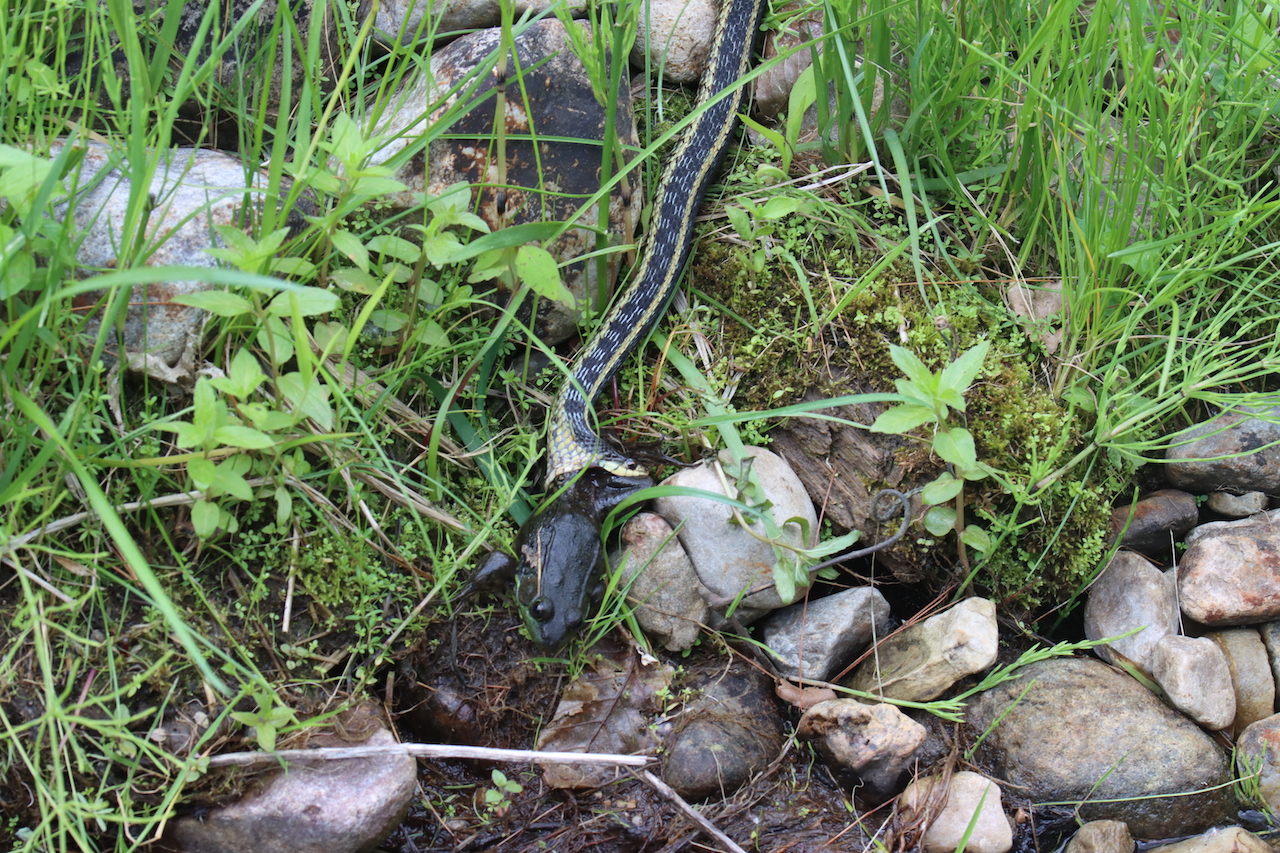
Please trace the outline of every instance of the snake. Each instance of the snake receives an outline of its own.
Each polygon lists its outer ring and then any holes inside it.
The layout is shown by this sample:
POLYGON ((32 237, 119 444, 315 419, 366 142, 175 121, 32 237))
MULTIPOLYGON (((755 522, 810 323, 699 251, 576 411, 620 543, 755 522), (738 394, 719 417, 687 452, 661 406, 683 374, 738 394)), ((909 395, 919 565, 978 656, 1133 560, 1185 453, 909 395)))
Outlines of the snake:
MULTIPOLYGON (((517 606, 531 638, 540 646, 553 649, 578 633, 587 617, 603 567, 602 527, 605 516, 628 497, 653 484, 642 462, 606 443, 592 428, 592 403, 662 317, 679 284, 692 244, 693 225, 706 190, 716 175, 733 138, 745 94, 742 79, 750 69, 755 41, 767 0, 722 0, 714 31, 709 64, 702 77, 692 120, 684 129, 660 179, 650 227, 645 233, 628 285, 613 302, 597 330, 577 356, 547 415, 547 497, 520 529, 514 543, 517 606)), ((511 558, 497 551, 476 577, 510 571, 511 558)))

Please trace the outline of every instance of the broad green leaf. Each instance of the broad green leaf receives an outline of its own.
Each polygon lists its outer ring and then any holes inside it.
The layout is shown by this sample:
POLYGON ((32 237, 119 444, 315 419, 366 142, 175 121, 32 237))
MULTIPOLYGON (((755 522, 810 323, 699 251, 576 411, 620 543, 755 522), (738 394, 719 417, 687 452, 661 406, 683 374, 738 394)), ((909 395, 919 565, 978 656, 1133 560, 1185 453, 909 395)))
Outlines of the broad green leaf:
POLYGON ((576 304, 572 294, 561 281, 555 260, 549 252, 539 247, 527 245, 518 249, 515 263, 517 273, 522 281, 540 296, 571 308, 576 304))
POLYGON ((332 271, 329 277, 331 281, 345 290, 367 296, 372 294, 378 289, 378 281, 369 274, 359 269, 350 268, 332 271))
POLYGON ((197 490, 206 491, 214 481, 216 476, 216 465, 212 460, 202 457, 188 461, 187 472, 197 490))
POLYGON ((241 348, 234 356, 226 376, 210 378, 210 383, 214 388, 240 400, 248 400, 266 378, 260 367, 256 358, 246 349, 241 348))
POLYGON ((759 216, 765 220, 775 220, 780 219, 799 210, 803 203, 801 199, 785 196, 775 196, 762 206, 759 216))
POLYGON ((198 447, 202 444, 203 433, 191 423, 180 421, 156 424, 152 428, 159 430, 177 433, 173 443, 178 447, 184 449, 198 447))
POLYGON ((893 362, 903 373, 909 379, 921 387, 931 391, 936 387, 937 381, 935 376, 914 353, 902 347, 895 345, 890 345, 890 355, 893 362))
POLYGON ((197 537, 201 539, 206 539, 213 535, 218 529, 218 523, 221 516, 220 509, 216 504, 206 500, 201 500, 192 505, 191 518, 197 537))
POLYGON ((870 432, 876 432, 894 434, 902 434, 923 424, 935 421, 936 415, 932 409, 916 404, 906 404, 893 407, 882 413, 870 427, 870 432))
POLYGON ((435 321, 428 321, 419 322, 411 335, 412 339, 430 347, 446 347, 449 343, 447 334, 440 324, 435 321))
POLYGON ((264 325, 260 327, 255 341, 268 355, 273 365, 280 366, 293 358, 294 352, 293 338, 291 332, 284 324, 280 317, 268 316, 264 325))
POLYGON ((322 351, 335 352, 345 345, 349 332, 345 326, 336 322, 317 322, 313 329, 313 336, 322 351))
POLYGON ((378 309, 370 313, 369 320, 374 324, 386 332, 394 333, 405 327, 409 320, 408 314, 402 311, 391 309, 378 309))
POLYGON ((932 506, 925 514, 923 521, 924 528, 933 536, 942 536, 954 529, 956 518, 956 512, 953 508, 942 506, 932 506))
POLYGON ((421 256, 422 250, 413 243, 403 238, 392 235, 383 234, 371 238, 367 244, 368 251, 397 259, 408 264, 415 264, 421 256))
POLYGON ((219 492, 228 494, 240 500, 248 501, 253 499, 253 491, 241 474, 235 471, 233 467, 225 463, 217 466, 213 485, 219 492))
POLYGON ((279 317, 292 317, 294 312, 293 305, 296 303, 302 316, 312 316, 337 310, 340 306, 340 299, 336 293, 316 287, 302 287, 282 292, 276 295, 268 305, 268 311, 271 315, 279 317))
POLYGON ((368 273, 370 268, 368 251, 362 241, 355 235, 348 231, 340 230, 333 233, 330 238, 331 242, 335 249, 354 263, 359 270, 368 273))
POLYGON ((328 431, 332 429, 334 421, 333 409, 328 400, 329 390, 327 386, 315 380, 306 383, 300 373, 292 372, 279 377, 277 384, 281 392, 295 414, 308 417, 323 430, 328 431))
POLYGON ((239 295, 222 290, 209 290, 193 293, 177 295, 171 298, 176 303, 203 310, 215 315, 225 317, 234 317, 251 312, 253 308, 252 302, 239 295))
POLYGON ((967 525, 961 534, 960 538, 966 545, 980 552, 985 555, 989 554, 992 547, 992 542, 989 535, 986 530, 981 527, 973 525, 967 525))
POLYGON ((954 499, 963 489, 964 481, 953 477, 949 472, 943 472, 938 478, 926 485, 922 491, 921 498, 925 504, 938 505, 947 503, 954 499))
POLYGON ((430 235, 424 238, 422 250, 429 262, 438 269, 444 266, 459 263, 465 259, 464 246, 457 236, 451 232, 446 231, 430 235))
MULTIPOLYGON (((962 354, 942 371, 940 378, 940 388, 951 390, 962 396, 979 374, 989 347, 989 340, 983 340, 962 354)), ((959 405, 947 403, 960 411, 964 410, 963 402, 959 405)))
POLYGON ((743 240, 751 240, 754 232, 748 212, 744 209, 736 205, 734 206, 728 206, 725 210, 726 215, 738 236, 743 240))
POLYGON ((316 265, 305 259, 291 256, 277 258, 272 267, 272 274, 297 279, 306 279, 312 277, 317 269, 316 265))
POLYGON ((976 452, 973 438, 969 430, 959 427, 951 427, 944 430, 939 430, 933 439, 933 448, 939 457, 963 471, 973 469, 977 464, 976 452))
POLYGON ((777 594, 782 602, 787 605, 795 599, 796 589, 792 572, 793 568, 789 559, 781 559, 775 566, 773 574, 777 594))
POLYGON ((287 488, 283 486, 278 486, 275 491, 275 497, 277 504, 276 519, 277 525, 282 527, 290 520, 292 513, 292 498, 291 494, 287 488))
POLYGON ((269 436, 251 427, 239 425, 225 425, 218 428, 214 434, 215 440, 222 445, 244 449, 265 449, 274 445, 275 441, 269 436))
POLYGON ((409 188, 404 183, 388 177, 374 176, 362 176, 351 182, 351 192, 356 195, 379 196, 403 192, 409 188))

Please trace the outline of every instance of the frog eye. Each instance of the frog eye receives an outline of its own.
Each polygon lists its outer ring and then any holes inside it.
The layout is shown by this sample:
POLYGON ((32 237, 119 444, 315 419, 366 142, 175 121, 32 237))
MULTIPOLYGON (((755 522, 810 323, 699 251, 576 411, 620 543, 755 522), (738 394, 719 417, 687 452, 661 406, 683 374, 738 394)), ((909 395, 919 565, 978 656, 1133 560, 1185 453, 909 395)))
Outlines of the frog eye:
POLYGON ((539 598, 533 602, 530 608, 530 612, 534 619, 539 622, 548 622, 553 618, 555 611, 554 605, 548 598, 539 598))

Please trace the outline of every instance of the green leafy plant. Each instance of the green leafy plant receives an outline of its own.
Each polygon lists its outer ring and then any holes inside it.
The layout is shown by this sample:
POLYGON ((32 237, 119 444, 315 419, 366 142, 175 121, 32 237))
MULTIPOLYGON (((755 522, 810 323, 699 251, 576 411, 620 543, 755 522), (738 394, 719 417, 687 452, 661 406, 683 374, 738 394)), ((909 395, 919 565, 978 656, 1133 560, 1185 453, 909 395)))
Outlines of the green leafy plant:
POLYGON ((967 428, 955 422, 953 414, 965 412, 965 393, 980 373, 990 344, 984 340, 963 353, 939 371, 932 371, 914 354, 902 347, 889 345, 890 357, 907 378, 894 380, 900 403, 884 411, 869 428, 873 432, 904 435, 921 426, 932 425, 932 432, 928 439, 933 452, 948 465, 948 469, 922 488, 921 499, 930 506, 923 520, 924 527, 936 537, 957 530, 961 542, 985 554, 991 549, 991 539, 982 527, 962 522, 965 481, 979 481, 990 475, 990 469, 978 460, 973 436, 967 428), (954 500, 955 508, 944 506, 954 500))
POLYGON ((284 315, 297 318, 332 311, 338 304, 334 294, 313 287, 280 292, 263 307, 246 297, 226 291, 207 291, 179 297, 179 301, 227 317, 256 316, 262 323, 257 339, 276 367, 299 355, 299 369, 277 375, 270 397, 262 389, 268 379, 257 358, 247 349, 237 350, 224 377, 199 377, 194 388, 190 420, 176 419, 155 424, 154 429, 175 433, 175 446, 195 452, 187 461, 187 472, 196 488, 205 494, 192 507, 192 521, 199 538, 207 538, 220 530, 235 531, 239 527, 234 515, 218 499, 253 500, 257 494, 248 479, 249 475, 275 480, 268 492, 277 502, 277 522, 283 524, 291 515, 292 497, 283 480, 286 475, 301 476, 309 469, 300 453, 283 453, 304 436, 299 429, 305 420, 313 428, 328 432, 334 428, 335 416, 329 391, 310 357, 310 344, 296 345, 284 315))
POLYGON ((257 705, 257 710, 253 712, 231 712, 230 717, 243 725, 254 728, 254 736, 261 748, 266 751, 274 751, 277 737, 282 730, 298 723, 295 711, 280 702, 273 692, 265 688, 252 694, 253 699, 257 705))
POLYGON ((506 776, 501 770, 494 768, 491 772, 491 780, 494 787, 486 789, 483 797, 486 808, 496 815, 501 817, 511 806, 511 797, 523 793, 524 787, 506 776))

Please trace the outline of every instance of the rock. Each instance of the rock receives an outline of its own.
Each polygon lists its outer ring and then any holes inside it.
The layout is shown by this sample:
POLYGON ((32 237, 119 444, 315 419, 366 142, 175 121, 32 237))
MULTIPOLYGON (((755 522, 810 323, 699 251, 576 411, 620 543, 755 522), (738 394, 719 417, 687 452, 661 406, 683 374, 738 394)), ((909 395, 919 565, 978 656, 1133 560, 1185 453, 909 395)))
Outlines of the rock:
POLYGON ((665 781, 686 799, 695 800, 728 796, 773 760, 783 745, 782 720, 768 680, 755 671, 735 672, 717 668, 696 671, 693 687, 703 692, 673 719, 673 731, 660 731, 666 745, 662 774, 665 781))
POLYGON ((1274 853, 1274 848, 1260 837, 1238 826, 1213 828, 1199 836, 1159 847, 1160 853, 1274 853))
POLYGON ((669 651, 683 651, 693 646, 703 625, 708 624, 712 614, 706 600, 710 593, 700 582, 691 562, 676 537, 675 532, 665 520, 653 513, 639 513, 624 525, 622 532, 624 548, 612 561, 624 582, 631 582, 627 594, 639 624, 650 638, 659 642, 669 651))
POLYGON ((1280 405, 1259 410, 1239 409, 1225 413, 1170 438, 1179 443, 1168 450, 1166 470, 1169 481, 1177 487, 1199 494, 1206 494, 1221 490, 1280 493, 1280 424, 1260 418, 1259 413, 1280 421, 1280 405))
POLYGON ((890 704, 869 705, 852 699, 836 699, 819 703, 804 713, 797 728, 797 737, 802 741, 814 741, 819 752, 833 769, 853 776, 861 786, 860 795, 871 794, 870 799, 881 802, 897 793, 926 739, 927 729, 890 704))
POLYGON ((859 587, 844 590, 823 598, 796 604, 773 613, 764 621, 760 635, 776 662, 779 674, 789 678, 801 677, 825 681, 836 675, 875 639, 888 635, 891 622, 890 609, 882 594, 872 587, 859 587))
POLYGON ((1195 496, 1176 489, 1163 489, 1144 496, 1135 504, 1118 507, 1112 512, 1111 528, 1113 537, 1123 534, 1120 545, 1166 563, 1173 552, 1173 545, 1198 523, 1199 510, 1195 496))
POLYGON ((1129 661, 1145 673, 1150 673, 1152 650, 1161 638, 1178 632, 1179 615, 1174 576, 1161 571, 1142 556, 1133 552, 1119 551, 1090 587, 1084 616, 1086 636, 1093 641, 1113 637, 1141 628, 1138 633, 1095 647, 1094 652, 1109 663, 1115 663, 1119 659, 1129 661))
POLYGON ((1274 679, 1280 686, 1280 622, 1272 622, 1258 626, 1268 655, 1274 679))
POLYGON ((1106 818, 1125 821, 1136 838, 1163 838, 1202 830, 1235 815, 1227 756, 1202 729, 1163 703, 1141 684, 1094 659, 1051 659, 1024 667, 1015 678, 978 695, 968 706, 965 729, 975 738, 991 729, 976 752, 980 765, 1033 801, 1079 802, 1083 819, 1106 818))
MULTIPOLYGON (((361 0, 358 20, 366 20, 376 7, 374 26, 377 38, 387 44, 411 45, 422 39, 434 38, 436 34, 481 29, 500 26, 501 4, 495 0, 472 0, 433 4, 410 0, 361 0), (434 16, 429 20, 424 19, 424 12, 434 16)), ((519 22, 526 11, 535 15, 547 12, 553 5, 551 0, 515 0, 513 4, 514 20, 519 22)), ((567 10, 577 16, 584 8, 584 2, 565 2, 567 10)))
MULTIPOLYGON (((780 558, 773 547, 756 537, 765 535, 764 525, 757 522, 750 531, 734 523, 731 509, 714 500, 688 496, 665 496, 655 500, 655 508, 675 529, 703 584, 722 599, 733 601, 741 592, 772 581, 774 566, 780 558)), ((760 498, 772 504, 769 512, 791 547, 808 547, 813 542, 804 540, 801 526, 787 519, 798 518, 805 520, 810 537, 817 528, 817 518, 811 502, 802 485, 784 461, 768 450, 753 447, 745 449, 762 490, 760 498)), ((682 469, 662 484, 692 488, 724 495, 733 490, 732 497, 738 498, 731 454, 723 450, 718 461, 726 472, 723 482, 715 464, 682 469)), ((772 587, 745 598, 735 614, 745 624, 760 617, 764 612, 791 603, 783 601, 772 587)))
MULTIPOLYGON (((185 0, 169 8, 182 10, 177 26, 166 46, 173 51, 162 85, 170 92, 176 83, 183 58, 197 50, 197 39, 205 39, 198 49, 199 61, 208 62, 212 42, 225 48, 216 62, 209 63, 211 74, 207 84, 195 90, 212 99, 211 104, 189 99, 181 108, 186 117, 213 121, 212 108, 237 109, 234 99, 238 94, 245 104, 258 104, 265 89, 266 120, 275 123, 283 92, 288 88, 293 106, 297 104, 305 81, 329 94, 341 58, 347 55, 333 9, 322 3, 318 8, 313 0, 292 0, 283 6, 275 0, 226 0, 217 4, 203 0, 185 0), (308 67, 305 52, 297 46, 309 44, 314 36, 320 65, 308 67), (209 11, 216 8, 211 30, 202 36, 201 28, 209 11), (227 38, 251 10, 255 13, 234 39, 227 38), (284 64, 286 39, 294 45, 290 66, 284 64)), ((145 0, 133 0, 132 5, 144 55, 153 57, 160 40, 160 24, 155 18, 156 7, 145 0)), ((105 51, 112 54, 117 87, 126 94, 130 89, 130 65, 117 37, 105 51)), ((65 78, 75 78, 87 73, 84 53, 75 49, 67 59, 65 78)), ((99 81, 99 102, 108 107, 111 99, 99 81)))
MULTIPOLYGON (((286 770, 271 770, 253 791, 234 803, 214 808, 202 817, 181 817, 170 823, 169 834, 184 853, 316 853, 354 853, 373 849, 402 821, 417 787, 416 761, 406 753, 327 761, 290 761, 286 770)), ((359 708, 346 714, 339 730, 343 733, 314 735, 306 747, 395 745, 398 741, 369 708, 359 708), (364 733, 364 737, 353 738, 353 733, 364 733)))
MULTIPOLYGON (((599 752, 622 754, 652 753, 657 747, 652 722, 663 712, 674 675, 674 668, 641 653, 633 646, 605 639, 593 646, 582 672, 565 688, 552 718, 539 732, 535 749, 550 752, 599 752)), ((546 764, 543 769, 543 779, 549 787, 565 789, 603 786, 618 780, 620 768, 604 765, 578 764, 546 764)))
POLYGON ((1108 820, 1098 820, 1084 823, 1067 844, 1066 853, 1134 853, 1135 843, 1126 824, 1120 821, 1108 820))
POLYGON ((1271 715, 1275 710, 1275 682, 1265 648, 1259 631, 1254 628, 1238 628, 1229 630, 1210 632, 1206 636, 1220 646, 1227 659, 1236 699, 1236 713, 1233 723, 1233 731, 1238 732, 1255 722, 1271 715))
MULTIPOLYGON (((214 229, 221 226, 245 229, 245 220, 257 220, 270 185, 265 170, 255 171, 247 180, 245 165, 237 158, 217 151, 179 148, 162 153, 147 190, 156 201, 145 223, 148 252, 143 266, 213 268, 219 263, 207 250, 225 245, 214 229)), ((118 347, 123 346, 125 365, 162 381, 187 385, 194 382, 206 312, 176 303, 175 297, 215 288, 209 281, 163 281, 134 287, 120 332, 109 339, 118 347)), ((66 181, 76 200, 72 211, 66 203, 54 207, 54 218, 72 217, 77 245, 75 262, 86 269, 117 269, 131 190, 129 163, 108 145, 90 140, 74 143, 84 151, 82 163, 66 181)), ((73 301, 74 308, 91 316, 84 333, 92 338, 98 334, 101 291, 78 295, 73 301)), ((304 215, 317 212, 305 198, 279 222, 298 229, 305 225, 304 215)), ((50 147, 56 157, 67 143, 58 139, 50 147)), ((289 183, 283 182, 280 193, 287 196, 289 183)))
POLYGON ((1162 638, 1153 648, 1150 673, 1174 707, 1210 730, 1219 730, 1231 725, 1236 715, 1236 694, 1226 653, 1211 639, 1171 635, 1162 638))
POLYGON ((655 75, 668 83, 695 83, 699 81, 709 61, 710 46, 714 38, 720 6, 718 0, 649 0, 641 8, 636 38, 630 57, 633 65, 641 68, 652 67, 655 75))
MULTIPOLYGON (((965 849, 966 853, 1007 853, 1013 845, 1012 828, 1003 810, 1001 790, 994 782, 980 774, 969 771, 958 771, 946 781, 945 803, 925 829, 920 845, 926 853, 954 853, 968 834, 965 849)), ((930 776, 912 783, 898 798, 899 814, 908 820, 931 813, 930 801, 936 787, 942 781, 940 776, 930 776)))
POLYGON ((888 698, 913 701, 927 701, 937 697, 962 677, 985 670, 994 663, 998 650, 998 628, 995 617, 995 606, 990 600, 974 597, 963 601, 947 611, 908 628, 880 644, 874 657, 861 665, 850 682, 850 687, 888 698))
POLYGON ((1269 500, 1267 495, 1263 492, 1257 491, 1246 492, 1238 495, 1227 492, 1218 491, 1211 493, 1208 497, 1207 505, 1210 510, 1221 515, 1236 518, 1244 518, 1267 510, 1269 500))
MULTIPOLYGON (((470 208, 494 230, 519 223, 574 220, 582 224, 545 246, 561 263, 572 262, 559 270, 578 310, 542 299, 533 332, 546 344, 561 342, 576 332, 578 313, 594 306, 598 293, 598 263, 573 260, 597 249, 598 204, 581 211, 582 199, 600 190, 601 140, 607 116, 558 19, 546 19, 529 26, 515 37, 515 50, 525 74, 522 87, 509 64, 506 107, 505 180, 500 180, 497 153, 490 148, 495 120, 494 74, 483 74, 473 90, 463 82, 496 52, 502 35, 498 28, 471 33, 432 53, 429 74, 411 81, 386 104, 374 105, 364 120, 364 134, 383 143, 370 159, 375 167, 400 157, 392 176, 408 189, 378 197, 379 208, 392 213, 418 205, 423 193, 437 197, 457 182, 473 185, 470 208), (462 111, 448 128, 448 139, 429 131, 448 111, 462 111), (429 145, 405 157, 406 149, 426 138, 429 145), (457 85, 470 99, 470 105, 459 107, 457 85)), ((641 181, 632 180, 629 206, 618 188, 609 197, 608 219, 612 241, 629 243, 642 206, 641 181)), ((630 152, 637 143, 629 85, 624 75, 614 98, 619 151, 630 152)))
POLYGON ((1182 610, 1189 618, 1208 626, 1230 626, 1266 622, 1280 616, 1280 510, 1238 521, 1215 522, 1198 526, 1187 537, 1188 546, 1178 569, 1179 598, 1182 610))
POLYGON ((1019 282, 1014 282, 1007 287, 1004 294, 1006 303, 1014 314, 1021 319, 1023 329, 1028 335, 1039 340, 1049 355, 1055 354, 1063 338, 1062 323, 1064 317, 1062 283, 1061 279, 1040 284, 1033 288, 1019 282))
POLYGON ((1272 811, 1280 811, 1280 714, 1275 714, 1251 724, 1238 734, 1236 741, 1236 766, 1246 791, 1256 786, 1257 794, 1272 811))

